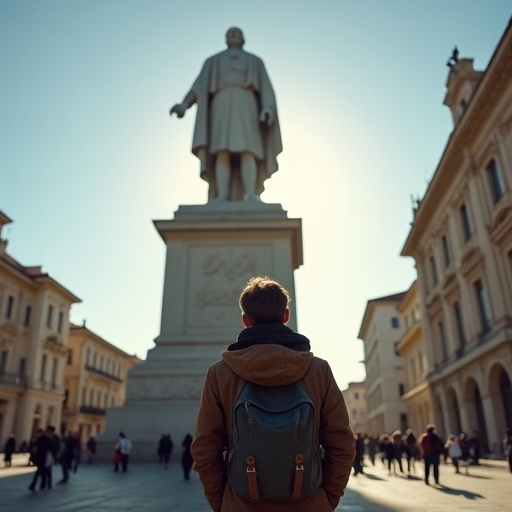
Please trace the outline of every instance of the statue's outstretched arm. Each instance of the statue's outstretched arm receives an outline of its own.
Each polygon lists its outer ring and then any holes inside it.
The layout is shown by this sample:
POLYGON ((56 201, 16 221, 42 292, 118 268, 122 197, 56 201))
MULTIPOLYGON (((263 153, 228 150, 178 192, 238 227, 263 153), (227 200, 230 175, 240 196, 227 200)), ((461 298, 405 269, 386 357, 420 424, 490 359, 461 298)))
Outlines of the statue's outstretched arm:
POLYGON ((170 116, 174 113, 176 114, 178 118, 182 118, 185 114, 186 110, 192 106, 197 100, 195 93, 192 91, 190 91, 183 100, 182 103, 176 104, 170 109, 170 116))

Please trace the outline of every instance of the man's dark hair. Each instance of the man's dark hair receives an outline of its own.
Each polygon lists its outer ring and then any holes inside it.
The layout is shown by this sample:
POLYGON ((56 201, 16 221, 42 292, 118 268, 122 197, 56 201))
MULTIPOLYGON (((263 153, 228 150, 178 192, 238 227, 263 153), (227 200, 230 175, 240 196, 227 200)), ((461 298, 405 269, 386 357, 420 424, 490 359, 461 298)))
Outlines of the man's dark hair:
POLYGON ((272 323, 283 323, 284 314, 291 299, 286 289, 278 283, 269 277, 254 277, 250 279, 241 294, 239 302, 241 310, 245 314, 252 325, 272 323))

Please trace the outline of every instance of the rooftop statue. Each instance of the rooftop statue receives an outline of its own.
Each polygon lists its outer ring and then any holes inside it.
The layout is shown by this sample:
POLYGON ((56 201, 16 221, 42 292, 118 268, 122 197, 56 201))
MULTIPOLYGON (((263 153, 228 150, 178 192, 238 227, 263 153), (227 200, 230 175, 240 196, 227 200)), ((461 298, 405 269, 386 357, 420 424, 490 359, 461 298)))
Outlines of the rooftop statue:
POLYGON ((277 156, 282 150, 282 146, 275 95, 264 65, 260 58, 243 50, 244 38, 241 29, 232 26, 226 33, 227 49, 205 60, 202 70, 182 102, 173 106, 170 111, 171 117, 174 112, 181 119, 188 108, 197 103, 197 114, 191 151, 200 161, 200 175, 209 185, 208 199, 212 202, 237 201, 260 201, 259 196, 264 190, 264 182, 278 169, 277 156))

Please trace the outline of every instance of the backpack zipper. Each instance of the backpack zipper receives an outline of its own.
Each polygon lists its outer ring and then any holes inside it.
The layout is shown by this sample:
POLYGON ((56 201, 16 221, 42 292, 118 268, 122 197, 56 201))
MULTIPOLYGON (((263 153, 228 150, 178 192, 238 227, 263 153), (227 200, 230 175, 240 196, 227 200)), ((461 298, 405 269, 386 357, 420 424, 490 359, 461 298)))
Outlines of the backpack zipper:
POLYGON ((253 429, 254 421, 250 414, 249 409, 250 402, 249 401, 245 401, 244 404, 248 419, 247 421, 250 428, 250 439, 251 443, 253 439, 253 429))

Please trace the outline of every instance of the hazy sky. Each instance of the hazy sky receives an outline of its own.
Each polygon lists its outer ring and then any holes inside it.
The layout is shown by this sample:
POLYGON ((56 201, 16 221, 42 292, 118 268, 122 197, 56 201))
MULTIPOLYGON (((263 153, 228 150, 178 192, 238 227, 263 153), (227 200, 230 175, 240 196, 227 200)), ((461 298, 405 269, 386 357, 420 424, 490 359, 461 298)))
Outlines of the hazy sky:
POLYGON ((474 58, 476 69, 485 69, 512 13, 510 0, 388 0, 243 1, 97 0, 0 0, 0 209, 15 221, 2 234, 9 239, 8 252, 24 265, 38 265, 84 301, 72 308, 71 317, 117 346, 144 359, 159 333, 165 257, 165 247, 151 220, 171 218, 180 205, 206 203, 207 185, 198 176, 198 161, 190 152, 195 106, 180 120, 168 117, 169 108, 184 97, 207 57, 225 48, 224 33, 233 24, 245 30, 246 50, 262 57, 276 92, 284 149, 278 160, 281 169, 267 183, 263 201, 282 204, 289 217, 303 219, 304 265, 295 272, 298 329, 311 339, 314 353, 329 360, 341 388, 364 377, 362 342, 357 337, 367 299, 406 290, 416 277, 412 259, 399 257, 412 220, 410 195, 423 195, 453 127, 449 110, 442 104, 448 70, 446 62, 456 44, 462 57, 474 58))

